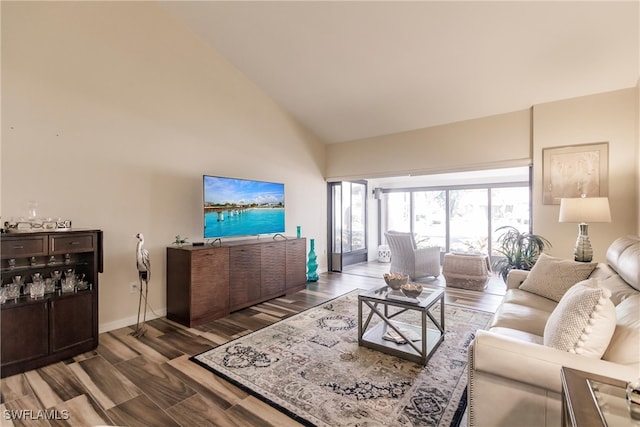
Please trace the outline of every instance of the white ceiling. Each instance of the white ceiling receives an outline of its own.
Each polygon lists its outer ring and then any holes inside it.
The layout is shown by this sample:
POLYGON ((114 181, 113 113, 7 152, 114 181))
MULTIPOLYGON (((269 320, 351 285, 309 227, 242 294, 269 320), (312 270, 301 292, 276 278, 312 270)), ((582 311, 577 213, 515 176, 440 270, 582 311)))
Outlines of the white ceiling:
POLYGON ((162 3, 163 7, 187 25, 305 126, 328 144, 387 134, 526 109, 532 105, 636 86, 640 73, 640 17, 639 0, 625 2, 595 1, 544 2, 540 1, 441 1, 256 1, 179 1, 162 3))

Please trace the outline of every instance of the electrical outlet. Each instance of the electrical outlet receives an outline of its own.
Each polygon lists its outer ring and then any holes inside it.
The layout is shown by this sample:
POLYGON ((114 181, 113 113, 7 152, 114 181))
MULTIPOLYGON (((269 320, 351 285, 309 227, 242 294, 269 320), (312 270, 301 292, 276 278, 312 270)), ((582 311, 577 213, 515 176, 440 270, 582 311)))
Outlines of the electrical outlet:
POLYGON ((139 283, 137 282, 131 282, 130 285, 130 293, 135 293, 139 291, 139 283))

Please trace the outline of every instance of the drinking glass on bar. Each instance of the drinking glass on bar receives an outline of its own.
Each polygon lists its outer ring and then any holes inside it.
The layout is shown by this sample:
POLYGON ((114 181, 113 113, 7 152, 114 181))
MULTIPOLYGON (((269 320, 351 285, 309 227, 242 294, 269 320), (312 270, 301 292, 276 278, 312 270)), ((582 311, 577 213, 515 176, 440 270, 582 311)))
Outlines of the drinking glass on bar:
POLYGON ((47 293, 53 293, 55 290, 55 283, 53 279, 51 278, 45 278, 44 281, 44 292, 47 293))
POLYGON ((44 295, 45 286, 44 281, 40 279, 41 280, 34 280, 30 287, 30 296, 33 300, 34 299, 42 298, 44 295))
POLYGON ((13 299, 15 303, 20 296, 20 289, 21 285, 15 282, 13 282, 6 285, 6 295, 7 299, 13 299))

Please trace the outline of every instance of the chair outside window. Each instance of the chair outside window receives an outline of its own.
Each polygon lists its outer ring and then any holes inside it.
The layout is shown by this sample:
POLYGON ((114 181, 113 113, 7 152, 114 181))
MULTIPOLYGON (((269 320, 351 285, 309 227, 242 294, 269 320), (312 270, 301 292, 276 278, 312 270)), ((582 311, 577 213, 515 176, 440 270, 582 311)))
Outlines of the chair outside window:
POLYGON ((431 276, 436 277, 440 275, 440 247, 435 247, 417 248, 413 233, 405 232, 387 231, 385 236, 391 251, 391 259, 390 272, 408 274, 411 281, 422 277, 431 276))

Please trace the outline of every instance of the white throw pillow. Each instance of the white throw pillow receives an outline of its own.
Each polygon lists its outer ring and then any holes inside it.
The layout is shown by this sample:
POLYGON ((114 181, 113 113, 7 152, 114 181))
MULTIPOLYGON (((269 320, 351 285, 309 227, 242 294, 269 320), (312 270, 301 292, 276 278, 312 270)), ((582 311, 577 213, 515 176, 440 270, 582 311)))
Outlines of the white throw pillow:
POLYGON ((611 291, 602 287, 596 279, 591 279, 580 282, 567 291, 549 317, 544 330, 543 341, 544 345, 560 350, 583 355, 588 357, 600 359, 608 347, 616 326, 616 310, 610 299, 611 291))
POLYGON ((558 302, 569 288, 580 281, 587 279, 592 272, 596 267, 598 263, 586 263, 553 257, 542 253, 519 288, 558 302))

